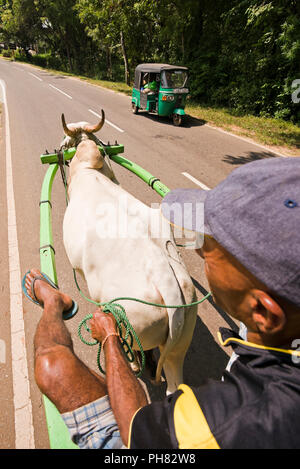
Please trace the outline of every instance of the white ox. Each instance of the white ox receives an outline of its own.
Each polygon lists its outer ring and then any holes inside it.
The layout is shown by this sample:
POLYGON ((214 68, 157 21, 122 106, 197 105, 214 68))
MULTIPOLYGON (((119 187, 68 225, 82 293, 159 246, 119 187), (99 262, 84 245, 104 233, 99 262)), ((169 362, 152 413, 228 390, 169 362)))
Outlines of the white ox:
MULTIPOLYGON (((132 297, 158 304, 173 305, 188 304, 196 300, 194 285, 176 248, 172 231, 168 222, 162 217, 159 209, 150 208, 125 191, 119 184, 115 177, 108 160, 100 154, 96 144, 97 139, 93 134, 101 129, 106 118, 102 110, 102 119, 95 127, 85 122, 67 125, 62 114, 63 127, 66 136, 62 144, 65 148, 77 146, 77 151, 70 165, 68 188, 69 202, 64 218, 63 229, 64 245, 71 264, 85 278, 91 298, 98 302, 107 302, 119 297, 132 297)), ((131 301, 119 301, 125 308, 127 317, 135 330, 145 351, 160 347, 160 357, 157 365, 155 381, 160 382, 163 367, 167 383, 167 393, 174 392, 183 380, 183 362, 192 338, 196 321, 197 307, 160 308, 131 301)), ((136 343, 133 348, 138 349, 136 343)))

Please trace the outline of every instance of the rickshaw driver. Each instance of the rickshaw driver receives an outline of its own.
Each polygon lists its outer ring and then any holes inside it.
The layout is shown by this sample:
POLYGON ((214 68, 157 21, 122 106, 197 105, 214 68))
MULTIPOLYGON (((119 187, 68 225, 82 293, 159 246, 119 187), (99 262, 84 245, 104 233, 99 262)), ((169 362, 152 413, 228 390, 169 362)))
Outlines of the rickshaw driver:
POLYGON ((142 89, 141 89, 143 93, 148 94, 152 93, 153 94, 157 93, 158 89, 158 87, 157 80, 150 81, 150 77, 148 73, 144 75, 143 81, 143 85, 142 89), (149 81, 148 83, 146 77, 148 77, 149 81))

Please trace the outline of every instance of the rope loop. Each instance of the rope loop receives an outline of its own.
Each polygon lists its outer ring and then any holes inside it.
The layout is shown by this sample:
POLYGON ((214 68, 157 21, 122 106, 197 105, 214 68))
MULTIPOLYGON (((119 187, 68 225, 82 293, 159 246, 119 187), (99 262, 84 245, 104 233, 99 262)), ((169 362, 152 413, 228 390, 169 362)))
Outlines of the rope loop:
MULTIPOLYGON (((137 378, 141 376, 144 370, 145 364, 145 355, 139 339, 127 318, 125 310, 121 305, 114 302, 103 303, 103 312, 107 314, 111 313, 114 317, 116 321, 120 337, 121 345, 129 363, 133 363, 135 358, 133 347, 134 340, 135 340, 140 350, 142 359, 140 370, 137 374, 137 378)), ((94 341, 89 341, 84 338, 82 334, 82 327, 90 334, 92 330, 88 327, 87 322, 92 319, 93 315, 89 314, 80 323, 78 327, 78 336, 83 343, 89 346, 99 345, 97 357, 97 362, 100 373, 105 374, 105 372, 101 366, 101 359, 100 361, 102 344, 96 340, 94 341)))

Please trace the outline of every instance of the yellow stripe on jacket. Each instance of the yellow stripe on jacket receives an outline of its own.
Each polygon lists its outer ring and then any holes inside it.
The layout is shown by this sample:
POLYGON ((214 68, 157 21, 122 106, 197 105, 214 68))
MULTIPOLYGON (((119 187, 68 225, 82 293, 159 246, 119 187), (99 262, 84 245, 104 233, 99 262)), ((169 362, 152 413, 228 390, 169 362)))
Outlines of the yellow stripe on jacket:
POLYGON ((174 419, 175 431, 178 443, 180 449, 220 449, 220 448, 215 438, 210 429, 206 419, 192 390, 187 385, 180 385, 179 389, 183 391, 176 402, 174 410, 174 419))

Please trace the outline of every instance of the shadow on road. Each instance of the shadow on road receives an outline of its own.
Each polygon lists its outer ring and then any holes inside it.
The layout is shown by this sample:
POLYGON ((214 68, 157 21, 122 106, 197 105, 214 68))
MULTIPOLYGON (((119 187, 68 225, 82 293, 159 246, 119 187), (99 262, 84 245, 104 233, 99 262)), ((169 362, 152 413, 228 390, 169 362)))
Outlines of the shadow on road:
MULTIPOLYGON (((185 358, 184 367, 184 383, 190 386, 198 386, 202 384, 208 379, 213 379, 220 380, 229 360, 228 356, 219 345, 209 330, 198 316, 192 342, 185 358)), ((151 383, 144 375, 142 378, 147 387, 149 395, 152 401, 161 400, 165 398, 166 387, 166 383, 156 386, 151 383)), ((209 298, 208 301, 227 323, 229 328, 238 333, 238 326, 224 311, 215 304, 212 298, 209 298)), ((192 279, 195 287, 204 296, 208 295, 208 291, 194 279, 192 279)), ((157 348, 154 355, 158 361, 159 352, 157 348)))
MULTIPOLYGON (((212 297, 209 297, 207 300, 216 311, 224 320, 228 325, 229 328, 234 331, 238 333, 239 329, 237 325, 230 316, 219 307, 214 301, 212 297)), ((198 281, 193 278, 192 279, 193 283, 196 289, 204 296, 205 296, 209 293, 198 281)))
MULTIPOLYGON (((197 127, 202 126, 208 123, 206 121, 202 119, 196 118, 189 115, 187 115, 186 118, 187 118, 186 121, 189 125, 187 126, 192 127, 197 127)), ((183 127, 185 126, 183 123, 183 127)))
MULTIPOLYGON (((195 328, 192 342, 185 358, 184 367, 184 383, 190 386, 198 386, 202 384, 209 378, 213 379, 220 380, 229 360, 228 356, 217 343, 209 330, 198 316, 195 328)), ((146 384, 151 401, 156 401, 164 399, 166 395, 166 384, 165 382, 158 386, 153 385, 144 375, 141 380, 146 384)), ((155 354, 158 359, 158 350, 155 350, 155 354)))
MULTIPOLYGON (((169 117, 160 116, 153 114, 149 114, 148 112, 140 111, 139 111, 138 115, 142 118, 144 118, 160 123, 160 124, 175 127, 171 118, 169 117)), ((189 128, 202 126, 206 124, 205 120, 195 118, 190 116, 191 115, 186 115, 183 119, 181 126, 178 128, 189 128)))
POLYGON ((229 359, 227 354, 222 349, 215 340, 215 339, 201 319, 198 316, 193 338, 191 345, 186 356, 184 367, 184 383, 191 386, 198 386, 204 383, 209 378, 220 380, 229 359))
POLYGON ((226 155, 223 159, 224 162, 233 165, 240 165, 268 158, 273 158, 277 156, 274 153, 266 151, 260 152, 256 152, 250 151, 252 152, 248 152, 246 156, 240 156, 226 155))

